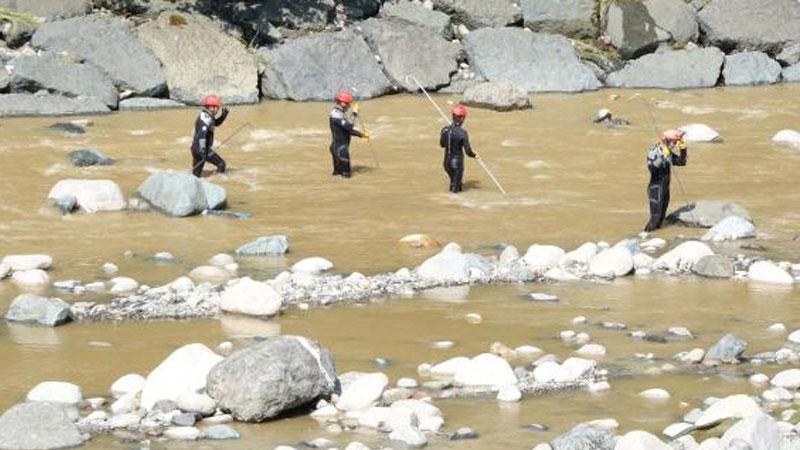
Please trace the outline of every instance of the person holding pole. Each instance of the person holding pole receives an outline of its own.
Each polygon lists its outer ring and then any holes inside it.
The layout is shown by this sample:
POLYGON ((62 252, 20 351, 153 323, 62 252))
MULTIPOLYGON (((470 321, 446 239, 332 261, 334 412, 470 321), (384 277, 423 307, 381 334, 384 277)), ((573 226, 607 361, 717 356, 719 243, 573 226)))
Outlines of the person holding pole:
POLYGON ((670 192, 671 170, 672 166, 685 166, 687 162, 687 148, 682 130, 668 130, 661 134, 660 141, 650 147, 647 153, 647 165, 651 176, 647 191, 650 209, 650 220, 646 225, 644 231, 649 232, 661 228, 666 215, 670 199, 670 192))
POLYGON ((329 150, 332 156, 333 164, 332 176, 341 176, 348 179, 351 175, 350 151, 349 150, 351 138, 353 136, 370 140, 370 133, 367 131, 361 132, 355 129, 354 120, 358 113, 358 104, 353 105, 354 97, 350 92, 342 91, 335 96, 335 104, 330 113, 329 122, 332 138, 329 150), (348 110, 351 110, 352 105, 352 116, 348 117, 348 110))
POLYGON ((213 149, 215 128, 222 125, 228 116, 228 109, 222 106, 222 102, 219 96, 213 94, 205 97, 203 104, 203 108, 196 119, 194 135, 191 148, 193 163, 192 173, 198 178, 202 176, 202 172, 205 162, 209 162, 215 166, 218 173, 224 173, 226 169, 226 163, 217 152, 213 149), (222 107, 222 113, 217 118, 216 115, 222 107))
POLYGON ((464 171, 464 152, 470 157, 480 159, 480 156, 472 150, 467 132, 462 126, 468 114, 467 108, 461 105, 456 105, 452 110, 452 123, 441 130, 440 141, 440 146, 445 149, 444 160, 444 168, 450 179, 449 189, 451 193, 458 193, 462 191, 462 182, 464 171))

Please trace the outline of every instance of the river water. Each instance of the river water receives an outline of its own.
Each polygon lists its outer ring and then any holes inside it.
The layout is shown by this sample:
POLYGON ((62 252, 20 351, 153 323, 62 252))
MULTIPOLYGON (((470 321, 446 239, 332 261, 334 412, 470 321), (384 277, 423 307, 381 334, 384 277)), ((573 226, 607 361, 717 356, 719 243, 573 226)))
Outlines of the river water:
MULTIPOLYGON (((614 242, 639 232, 647 219, 645 151, 656 136, 644 98, 653 105, 659 129, 702 121, 722 133, 724 143, 690 145, 689 166, 678 169, 684 192, 673 182, 673 206, 699 199, 733 200, 746 206, 757 223, 764 256, 798 262, 800 223, 796 175, 800 169, 800 152, 769 143, 778 130, 798 127, 800 87, 781 84, 773 87, 671 92, 603 91, 589 94, 536 96, 534 110, 503 114, 473 109, 466 125, 474 145, 510 193, 502 196, 474 162, 468 161, 465 193, 450 196, 437 137, 442 124, 436 112, 419 96, 393 96, 366 102, 362 110, 374 142, 354 141, 355 176, 349 180, 330 177, 327 120, 328 104, 269 102, 253 107, 236 107, 218 135, 221 139, 244 123, 253 124, 221 151, 231 167, 229 176, 210 178, 228 190, 229 209, 254 214, 248 221, 208 216, 177 220, 152 213, 77 214, 63 218, 46 203, 47 192, 63 178, 107 178, 116 181, 128 195, 154 170, 190 168, 188 146, 195 110, 132 112, 94 118, 85 135, 70 135, 47 128, 56 118, 12 119, 1 124, 0 253, 48 253, 54 257, 53 279, 102 280, 102 263, 116 262, 122 274, 154 286, 173 280, 218 252, 228 252, 258 236, 287 233, 293 248, 286 258, 242 261, 242 273, 267 279, 302 257, 323 256, 335 262, 335 271, 373 273, 417 265, 431 253, 398 249, 398 238, 419 231, 445 242, 454 241, 471 251, 493 253, 497 244, 510 242, 523 250, 532 243, 550 243, 573 249, 586 240, 614 242), (64 157, 71 150, 94 145, 119 162, 111 167, 73 168, 64 157), (596 110, 608 106, 635 126, 615 131, 590 123, 596 110), (167 250, 179 258, 176 264, 153 263, 146 256, 167 250)), ((484 352, 497 340, 512 346, 531 344, 566 358, 575 350, 554 338, 563 329, 585 331, 610 350, 604 363, 629 365, 633 352, 655 353, 655 368, 679 351, 711 346, 723 333, 732 332, 749 341, 748 353, 777 349, 785 338, 768 334, 765 328, 776 321, 798 327, 800 291, 725 281, 656 277, 652 279, 622 279, 609 284, 527 285, 467 287, 421 293, 414 298, 381 300, 370 305, 290 312, 269 323, 226 316, 222 321, 73 325, 52 329, 0 324, 0 410, 12 405, 41 380, 64 380, 83 386, 85 396, 104 395, 113 380, 128 372, 147 373, 175 348, 194 341, 213 346, 227 339, 242 344, 254 335, 301 334, 317 339, 334 351, 338 371, 379 370, 372 360, 378 356, 390 360, 389 379, 416 375, 417 364, 484 352), (697 335, 697 341, 665 344, 634 341, 625 333, 596 327, 599 320, 617 320, 631 327, 663 332, 668 326, 685 325, 697 335), (557 304, 532 304, 518 299, 533 290, 555 293, 563 300, 557 304), (462 318, 473 311, 483 315, 483 324, 471 325, 462 318), (453 349, 435 350, 432 341, 454 340, 453 349), (590 318, 587 325, 571 326, 570 318, 580 315, 590 318)), ((615 417, 623 430, 642 429, 658 432, 681 416, 706 396, 751 392, 746 380, 736 376, 655 375, 611 380, 613 390, 597 397, 583 392, 525 399, 521 404, 504 405, 492 400, 440 400, 449 431, 468 425, 483 435, 477 442, 432 442, 442 448, 528 448, 586 420, 615 417), (649 387, 665 387, 674 397, 665 404, 647 405, 635 394, 649 387), (544 423, 551 431, 536 434, 524 426, 544 423)), ((194 445, 190 448, 263 448, 318 437, 381 443, 381 437, 354 435, 330 436, 312 419, 301 417, 254 426, 237 426, 245 438, 235 443, 194 445)), ((3 312, 18 291, 8 280, 0 282, 0 308, 3 312)), ((655 233, 658 237, 701 236, 702 230, 671 228, 655 233)), ((89 447, 128 448, 101 438, 89 447)), ((442 106, 455 98, 437 97, 442 106)))

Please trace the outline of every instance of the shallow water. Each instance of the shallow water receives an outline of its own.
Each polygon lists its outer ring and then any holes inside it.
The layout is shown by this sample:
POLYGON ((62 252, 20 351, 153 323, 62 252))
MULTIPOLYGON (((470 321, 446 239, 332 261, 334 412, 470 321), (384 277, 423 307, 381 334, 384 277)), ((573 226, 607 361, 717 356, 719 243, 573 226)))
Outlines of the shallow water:
MULTIPOLYGON (((219 252, 228 252, 260 235, 287 233, 293 248, 285 259, 242 261, 242 272, 261 278, 271 276, 300 258, 317 255, 332 259, 338 271, 373 273, 416 265, 430 253, 398 249, 397 238, 422 231, 444 242, 456 241, 472 251, 493 252, 493 244, 512 243, 523 249, 533 243, 552 243, 572 248, 589 239, 614 241, 637 233, 646 221, 644 152, 656 135, 645 104, 628 91, 604 91, 580 96, 537 95, 535 110, 505 114, 474 110, 466 123, 474 145, 510 193, 502 197, 476 164, 468 163, 465 193, 457 197, 447 194, 437 135, 442 124, 430 106, 417 96, 389 97, 367 102, 362 111, 374 138, 371 148, 362 141, 354 142, 355 177, 349 181, 330 177, 326 104, 274 103, 234 109, 228 123, 217 132, 221 139, 244 122, 255 124, 221 151, 232 169, 229 176, 210 178, 228 189, 230 209, 254 214, 248 221, 206 216, 177 220, 147 213, 79 214, 61 218, 44 200, 51 186, 63 178, 111 178, 130 194, 153 170, 189 168, 188 142, 195 110, 179 110, 94 117, 86 135, 71 136, 45 128, 56 120, 36 118, 10 120, 2 124, 0 203, 0 254, 44 252, 55 256, 54 279, 104 280, 101 265, 108 260, 120 265, 120 273, 151 285, 167 283, 219 252), (120 162, 112 167, 73 169, 64 157, 69 150, 95 145, 120 162), (631 129, 611 130, 590 124, 598 108, 607 106, 636 124, 631 129), (146 259, 157 251, 171 251, 180 262, 160 265, 146 259), (138 256, 125 259, 124 251, 133 250, 138 256)), ((627 362, 634 352, 651 352, 668 363, 675 352, 709 346, 727 331, 749 340, 748 353, 779 348, 784 338, 767 335, 766 326, 779 321, 797 328, 800 291, 770 288, 729 281, 706 281, 690 278, 623 279, 610 284, 489 286, 425 292, 412 299, 379 300, 379 304, 303 312, 293 311, 270 323, 228 317, 221 321, 75 325, 52 329, 0 324, 0 409, 14 404, 37 382, 55 378, 80 384, 87 396, 103 394, 118 376, 131 372, 146 373, 175 348, 194 341, 212 346, 229 338, 243 344, 252 336, 280 333, 304 334, 332 348, 339 371, 379 369, 370 361, 379 356, 391 360, 390 379, 416 375, 417 364, 484 352, 496 340, 512 346, 531 344, 565 357, 574 350, 554 338, 561 329, 585 330, 610 350, 605 362, 627 362), (623 332, 602 330, 594 325, 598 320, 614 320, 655 332, 680 324, 696 333, 698 341, 664 344, 634 341, 623 332), (518 298, 531 291, 555 292, 563 300, 557 304, 531 304, 518 298), (452 350, 434 350, 430 342, 446 339, 457 342, 452 350), (482 325, 469 325, 462 317, 472 311, 484 316, 482 325), (588 316, 589 325, 571 326, 571 317, 588 316), (109 342, 111 347, 90 346, 91 341, 109 342)), ((676 93, 642 91, 655 107, 659 128, 703 121, 723 134, 725 143, 691 145, 689 165, 678 172, 685 193, 673 182, 673 206, 698 198, 740 201, 752 213, 769 256, 798 262, 800 223, 796 175, 800 169, 800 152, 768 142, 778 130, 797 127, 800 105, 787 100, 800 94, 800 87, 785 85, 754 89, 717 89, 676 93)), ((438 400, 450 431, 468 425, 483 434, 479 441, 435 444, 447 448, 528 448, 584 420, 615 417, 624 431, 640 428, 658 432, 688 410, 680 402, 696 403, 707 396, 751 391, 739 377, 666 375, 612 380, 612 392, 599 396, 581 393, 527 399, 516 405, 502 405, 493 400, 438 400), (674 394, 667 404, 648 405, 635 396, 640 390, 661 386, 674 394), (536 434, 522 427, 533 422, 548 425, 552 431, 536 434)), ((251 448, 255 438, 261 447, 327 436, 313 419, 294 418, 258 426, 237 426, 246 438, 236 443, 204 443, 194 448, 251 448)), ((19 292, 8 280, 0 283, 0 311, 19 292)), ((671 228, 655 234, 670 239, 680 234, 699 236, 703 231, 671 228)), ((370 437, 346 434, 336 439, 370 441, 370 437)), ((126 446, 99 439, 93 447, 126 446)))

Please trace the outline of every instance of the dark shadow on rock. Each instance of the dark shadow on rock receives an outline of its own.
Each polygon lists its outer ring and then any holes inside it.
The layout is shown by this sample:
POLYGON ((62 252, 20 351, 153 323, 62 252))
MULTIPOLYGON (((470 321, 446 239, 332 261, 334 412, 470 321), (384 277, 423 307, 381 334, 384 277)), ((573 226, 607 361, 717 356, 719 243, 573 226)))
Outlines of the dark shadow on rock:
POLYGON ((634 49, 625 49, 625 54, 623 55, 629 59, 635 59, 646 54, 651 53, 657 49, 658 45, 656 30, 657 25, 644 4, 639 0, 625 0, 617 2, 619 6, 623 11, 623 22, 622 26, 627 41, 639 43, 646 42, 653 42, 651 44, 634 49))
POLYGON ((671 225, 688 226, 685 222, 680 219, 682 214, 688 214, 695 210, 696 204, 692 203, 675 210, 666 217, 666 222, 671 225))

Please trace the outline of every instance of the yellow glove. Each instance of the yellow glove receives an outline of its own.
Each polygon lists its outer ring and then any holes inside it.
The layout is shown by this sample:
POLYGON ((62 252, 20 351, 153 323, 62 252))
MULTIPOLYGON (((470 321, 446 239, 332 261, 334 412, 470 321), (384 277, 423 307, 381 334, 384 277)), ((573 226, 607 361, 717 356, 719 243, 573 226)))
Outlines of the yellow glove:
POLYGON ((360 109, 360 104, 358 103, 354 103, 352 107, 352 111, 354 114, 358 114, 360 109))
POLYGON ((362 134, 362 138, 367 139, 369 141, 371 139, 371 135, 369 131, 364 131, 362 134))
POLYGON ((687 145, 685 140, 683 139, 681 139, 678 144, 679 151, 680 150, 687 150, 687 145))
POLYGON ((475 154, 475 158, 478 160, 481 160, 482 159, 479 153, 476 152, 475 154))

